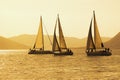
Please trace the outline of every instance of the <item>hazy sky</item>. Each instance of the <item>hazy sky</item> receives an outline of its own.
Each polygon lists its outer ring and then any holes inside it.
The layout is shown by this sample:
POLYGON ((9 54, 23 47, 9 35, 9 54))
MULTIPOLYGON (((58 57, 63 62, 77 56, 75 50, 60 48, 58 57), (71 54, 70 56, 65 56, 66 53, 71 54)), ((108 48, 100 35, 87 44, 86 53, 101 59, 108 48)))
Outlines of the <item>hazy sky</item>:
POLYGON ((21 34, 36 34, 38 30, 40 16, 44 17, 43 18, 43 22, 48 31, 49 35, 53 35, 53 32, 58 12, 59 13, 62 26, 64 35, 67 36, 82 38, 87 36, 90 23, 90 20, 93 14, 93 10, 97 11, 96 12, 96 17, 100 34, 101 36, 105 36, 112 37, 117 34, 120 30, 120 0, 0 0, 0 36, 11 37, 11 36, 15 36, 21 34))

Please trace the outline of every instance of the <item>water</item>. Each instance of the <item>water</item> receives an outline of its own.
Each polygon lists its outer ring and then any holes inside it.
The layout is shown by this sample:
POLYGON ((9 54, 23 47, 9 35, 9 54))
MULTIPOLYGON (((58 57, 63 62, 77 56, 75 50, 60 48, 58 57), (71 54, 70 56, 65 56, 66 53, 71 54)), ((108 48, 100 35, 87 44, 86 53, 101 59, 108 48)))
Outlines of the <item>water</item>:
POLYGON ((51 54, 38 55, 30 54, 32 55, 27 54, 27 51, 0 51, 0 80, 7 80, 5 79, 12 80, 34 80, 120 80, 120 49, 115 49, 112 51, 113 55, 111 56, 103 56, 89 57, 85 55, 84 49, 73 49, 74 55, 72 56, 55 56, 51 54))

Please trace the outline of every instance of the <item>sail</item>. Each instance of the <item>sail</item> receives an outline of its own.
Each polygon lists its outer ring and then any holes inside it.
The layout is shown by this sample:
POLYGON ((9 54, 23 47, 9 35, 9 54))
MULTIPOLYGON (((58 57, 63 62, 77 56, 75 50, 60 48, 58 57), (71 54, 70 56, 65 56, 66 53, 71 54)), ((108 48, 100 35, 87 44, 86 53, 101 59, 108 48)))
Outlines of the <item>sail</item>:
POLYGON ((60 51, 60 49, 57 39, 56 35, 56 31, 57 21, 56 22, 54 31, 53 42, 52 50, 55 51, 60 51))
POLYGON ((34 47, 35 48, 39 49, 44 50, 44 41, 43 32, 42 21, 42 17, 40 17, 40 23, 37 36, 34 47))
POLYGON ((89 30, 87 42, 87 49, 93 48, 94 50, 95 48, 95 47, 92 36, 92 28, 91 30, 92 24, 92 18, 91 20, 90 26, 89 30))
POLYGON ((100 34, 99 33, 97 24, 95 16, 95 12, 93 12, 94 16, 93 14, 94 20, 94 38, 95 46, 96 48, 100 48, 104 47, 104 46, 100 37, 100 34))
POLYGON ((58 22, 59 34, 59 38, 60 48, 63 49, 67 49, 66 43, 64 37, 62 30, 62 28, 60 23, 59 14, 58 17, 58 22))

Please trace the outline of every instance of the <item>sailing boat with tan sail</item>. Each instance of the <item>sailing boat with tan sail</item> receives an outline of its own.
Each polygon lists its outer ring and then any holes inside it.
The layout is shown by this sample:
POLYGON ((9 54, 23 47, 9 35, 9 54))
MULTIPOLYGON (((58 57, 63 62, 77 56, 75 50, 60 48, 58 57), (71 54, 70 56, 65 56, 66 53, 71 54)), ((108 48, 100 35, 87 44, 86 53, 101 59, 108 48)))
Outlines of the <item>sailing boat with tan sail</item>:
POLYGON ((40 23, 39 27, 38 32, 35 43, 32 50, 31 48, 28 53, 29 54, 51 54, 53 52, 49 50, 44 50, 44 41, 43 28, 42 19, 42 15, 40 18, 40 23))
POLYGON ((105 48, 100 36, 98 29, 98 28, 95 16, 95 11, 93 11, 93 18, 91 19, 89 31, 88 36, 87 43, 86 52, 88 56, 108 56, 112 55, 112 54, 109 48, 105 48), (92 32, 92 21, 94 20, 93 24, 94 22, 94 39, 93 41, 92 32))
POLYGON ((60 22, 59 15, 58 15, 55 26, 54 30, 53 43, 52 50, 55 56, 56 55, 73 55, 73 52, 69 49, 67 47, 64 37, 62 30, 61 23, 60 22), (59 33, 59 42, 58 42, 56 34, 56 29, 58 25, 59 33))

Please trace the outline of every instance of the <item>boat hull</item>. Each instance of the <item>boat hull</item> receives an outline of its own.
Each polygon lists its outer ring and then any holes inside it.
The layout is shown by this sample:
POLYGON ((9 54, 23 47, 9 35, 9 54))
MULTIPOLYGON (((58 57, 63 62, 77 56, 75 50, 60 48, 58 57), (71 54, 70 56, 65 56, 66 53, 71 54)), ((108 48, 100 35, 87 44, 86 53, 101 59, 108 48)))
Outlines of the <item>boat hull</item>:
POLYGON ((38 50, 40 51, 36 50, 31 50, 27 53, 30 54, 53 54, 52 51, 47 50, 45 51, 38 50))
POLYGON ((94 52, 87 52, 87 56, 111 56, 113 54, 111 52, 107 51, 96 51, 94 52))
POLYGON ((66 51, 64 52, 53 52, 55 56, 56 55, 73 55, 73 52, 71 51, 66 51))

